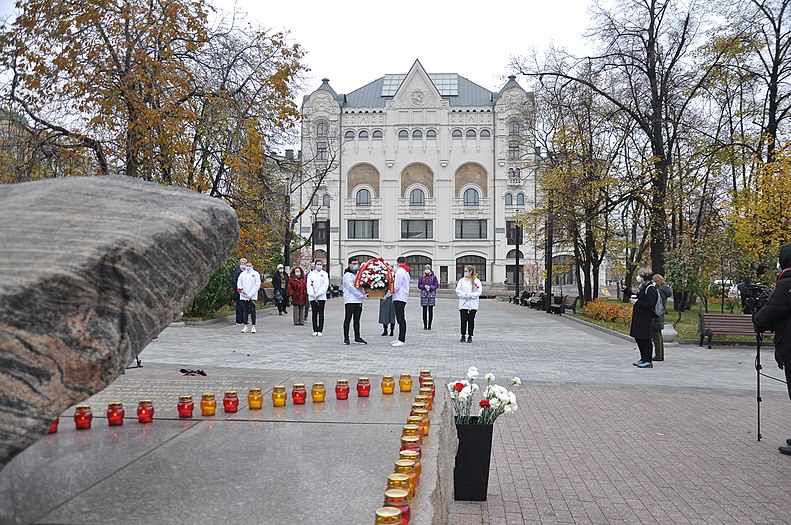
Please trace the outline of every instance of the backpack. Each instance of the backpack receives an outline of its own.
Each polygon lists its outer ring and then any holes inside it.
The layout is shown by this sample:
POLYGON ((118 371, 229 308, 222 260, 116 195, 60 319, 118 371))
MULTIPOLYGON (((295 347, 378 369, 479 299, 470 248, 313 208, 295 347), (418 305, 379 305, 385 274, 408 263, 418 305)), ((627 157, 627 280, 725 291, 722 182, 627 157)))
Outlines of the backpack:
POLYGON ((658 294, 657 301, 655 307, 654 313, 656 317, 662 317, 666 313, 665 309, 665 305, 663 299, 663 294, 657 288, 657 296, 658 294))

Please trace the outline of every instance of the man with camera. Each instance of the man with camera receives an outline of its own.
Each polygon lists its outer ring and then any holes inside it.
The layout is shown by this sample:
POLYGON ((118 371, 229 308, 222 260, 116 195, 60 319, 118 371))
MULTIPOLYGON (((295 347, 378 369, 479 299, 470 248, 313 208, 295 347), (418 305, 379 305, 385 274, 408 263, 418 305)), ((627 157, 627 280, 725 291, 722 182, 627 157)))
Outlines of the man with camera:
MULTIPOLYGON (((772 293, 766 305, 758 309, 753 315, 753 322, 757 332, 774 331, 775 358, 780 368, 784 369, 787 385, 789 389, 789 397, 791 397, 791 244, 787 244, 780 247, 779 260, 781 271, 778 277, 772 293)), ((778 448, 781 453, 787 455, 791 455, 791 438, 782 446, 778 448)))

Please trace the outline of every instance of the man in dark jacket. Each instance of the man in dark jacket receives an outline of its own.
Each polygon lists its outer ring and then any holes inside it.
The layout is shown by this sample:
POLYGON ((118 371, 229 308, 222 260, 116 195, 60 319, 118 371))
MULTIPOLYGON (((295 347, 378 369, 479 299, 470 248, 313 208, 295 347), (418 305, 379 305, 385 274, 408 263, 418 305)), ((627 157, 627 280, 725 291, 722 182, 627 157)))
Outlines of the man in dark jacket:
POLYGON ((246 268, 247 262, 247 258, 241 258, 238 265, 235 270, 233 275, 232 282, 233 295, 236 308, 236 324, 240 325, 244 324, 243 305, 237 287, 238 278, 242 271, 246 268))
POLYGON ((658 293, 653 283, 651 269, 643 268, 638 271, 637 281, 641 284, 637 294, 632 294, 630 301, 633 305, 632 318, 630 334, 635 340, 640 351, 640 359, 632 363, 638 368, 653 368, 652 358, 653 348, 651 337, 652 325, 658 298, 658 293))
MULTIPOLYGON (((779 260, 781 271, 778 277, 771 296, 767 304, 753 315, 753 321, 757 331, 774 331, 775 358, 780 368, 784 369, 789 391, 789 395, 791 399, 791 244, 787 244, 780 247, 779 260)), ((783 446, 779 447, 780 452, 786 455, 791 455, 791 438, 788 438, 783 446)))

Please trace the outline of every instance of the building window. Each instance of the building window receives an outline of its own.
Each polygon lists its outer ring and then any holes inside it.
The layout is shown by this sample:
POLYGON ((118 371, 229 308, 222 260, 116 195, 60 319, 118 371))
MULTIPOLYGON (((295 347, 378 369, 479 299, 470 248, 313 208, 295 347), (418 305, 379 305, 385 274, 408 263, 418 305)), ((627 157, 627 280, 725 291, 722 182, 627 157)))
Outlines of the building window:
POLYGON ((518 160, 520 157, 520 145, 519 140, 508 140, 508 160, 518 160))
POLYGON ((452 138, 457 139, 461 139, 462 137, 462 132, 460 129, 456 129, 452 131, 452 138))
POLYGON ((426 138, 430 140, 436 140, 437 134, 435 130, 434 130, 431 129, 426 132, 426 138))
POLYGON ((316 128, 316 139, 317 143, 316 152, 316 160, 328 160, 328 133, 329 127, 326 122, 318 122, 316 128))
POLYGON ((329 208, 330 206, 331 198, 329 194, 327 193, 328 194, 324 194, 322 201, 323 205, 325 208, 329 208))
POLYGON ((313 243, 321 245, 327 245, 329 241, 329 235, 328 222, 330 221, 324 220, 314 222, 313 235, 313 243))
POLYGON ((512 121, 508 123, 508 133, 509 137, 519 137, 521 133, 520 124, 518 121, 512 121))
POLYGON ((432 261, 429 257, 417 255, 411 256, 406 256, 406 264, 411 267, 409 272, 411 280, 417 280, 422 276, 424 271, 425 265, 431 265, 432 261))
POLYGON ((406 130, 400 130, 398 134, 398 138, 401 139, 408 139, 409 135, 408 131, 406 130))
POLYGON ((525 199, 524 194, 520 193, 516 195, 516 202, 517 206, 524 206, 525 204, 525 199))
POLYGON ((476 136, 476 131, 472 129, 468 129, 466 132, 466 137, 469 138, 475 138, 476 136))
POLYGON ((457 219, 455 222, 455 235, 457 239, 487 239, 487 219, 479 220, 465 220, 457 219))
POLYGON ((401 239, 433 239, 433 220, 401 220, 401 239))
POLYGON ((376 140, 381 140, 383 137, 383 132, 380 130, 374 130, 372 134, 372 138, 376 140))
POLYGON ((464 256, 466 257, 461 257, 456 260, 456 281, 460 280, 464 275, 464 265, 470 265, 474 266, 479 279, 484 283, 486 280, 486 259, 478 256, 464 256))
POLYGON ((505 196, 505 204, 506 206, 510 206, 513 205, 513 198, 512 194, 508 193, 505 196))
POLYGON ((463 195, 463 202, 464 206, 479 206, 479 195, 477 190, 473 188, 468 188, 463 195))
POLYGON ((422 189, 416 188, 410 192, 409 202, 410 206, 425 206, 425 194, 422 189))
POLYGON ((415 139, 422 139, 423 135, 422 131, 420 130, 414 130, 412 134, 412 138, 415 139))
POLYGON ((311 207, 317 208, 320 204, 319 203, 319 197, 317 193, 314 193, 311 198, 311 207))
POLYGON ((369 138, 369 134, 367 130, 363 130, 359 132, 358 137, 360 139, 367 139, 369 138))
POLYGON ((346 131, 344 135, 345 140, 353 140, 355 136, 353 131, 349 130, 350 131, 346 131))
POLYGON ((490 138, 491 135, 489 130, 487 129, 483 129, 482 131, 481 129, 480 136, 482 138, 490 138))
POLYGON ((523 230, 519 228, 516 221, 506 221, 506 240, 508 245, 519 245, 523 244, 523 230))
POLYGON ((379 235, 379 227, 378 220, 348 220, 348 239, 378 239, 379 235))
POLYGON ((371 206, 371 193, 367 188, 363 188, 358 190, 356 194, 356 206, 371 206))
MULTIPOLYGON (((515 259, 516 257, 517 251, 516 249, 512 249, 506 254, 506 258, 509 259, 515 259)), ((521 250, 517 253, 519 253, 519 257, 520 259, 524 259, 524 255, 521 251, 521 250)))
POLYGON ((369 260, 376 258, 372 255, 364 254, 360 255, 356 255, 355 257, 359 260, 357 261, 361 264, 369 260))

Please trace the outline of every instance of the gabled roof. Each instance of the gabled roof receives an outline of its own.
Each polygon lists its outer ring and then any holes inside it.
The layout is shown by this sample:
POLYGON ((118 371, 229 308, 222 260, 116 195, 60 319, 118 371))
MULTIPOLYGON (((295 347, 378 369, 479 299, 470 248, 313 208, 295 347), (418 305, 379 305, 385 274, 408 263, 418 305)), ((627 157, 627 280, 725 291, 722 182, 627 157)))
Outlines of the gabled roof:
MULTIPOLYGON (((447 99, 451 106, 463 106, 492 105, 497 94, 488 90, 460 75, 454 73, 430 74, 429 77, 437 88, 443 99, 447 99)), ((343 107, 384 107, 387 100, 391 100, 407 74, 389 74, 379 78, 364 86, 345 95, 346 101, 343 107)))

